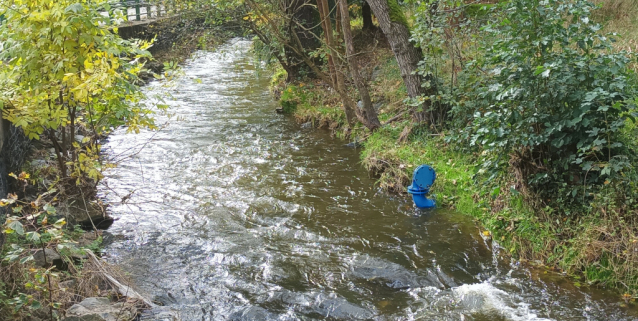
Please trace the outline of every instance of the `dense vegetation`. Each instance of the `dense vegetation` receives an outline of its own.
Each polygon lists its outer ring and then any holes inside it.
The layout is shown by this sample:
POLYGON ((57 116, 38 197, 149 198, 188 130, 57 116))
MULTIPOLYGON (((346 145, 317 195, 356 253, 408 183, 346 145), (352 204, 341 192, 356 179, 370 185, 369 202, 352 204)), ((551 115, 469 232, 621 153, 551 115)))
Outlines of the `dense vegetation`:
MULTIPOLYGON (((255 54, 274 70, 272 86, 284 110, 299 121, 330 128, 339 137, 363 143, 362 163, 379 178, 380 186, 392 192, 404 192, 414 167, 428 162, 440 173, 434 189, 439 203, 472 215, 486 228, 485 232, 518 259, 560 270, 589 283, 621 288, 628 298, 638 295, 638 221, 636 117, 636 60, 631 45, 638 6, 629 0, 600 0, 601 10, 587 0, 431 0, 419 1, 369 0, 363 1, 285 0, 203 1, 176 1, 184 20, 198 21, 198 26, 234 22, 255 39, 255 54)), ((152 114, 163 106, 144 106, 139 76, 150 57, 149 42, 123 39, 115 32, 123 16, 101 14, 112 9, 107 0, 86 2, 22 0, 2 2, 0 86, 3 118, 31 139, 53 148, 57 166, 36 172, 12 173, 13 192, 3 199, 2 270, 0 274, 0 313, 12 313, 17 319, 31 314, 55 320, 65 308, 64 298, 51 287, 64 274, 45 260, 45 267, 35 267, 32 262, 35 251, 54 248, 76 269, 73 257, 84 250, 74 243, 82 233, 68 228, 54 207, 62 200, 79 196, 92 198, 103 168, 109 166, 100 159, 100 139, 120 125, 132 130, 155 127, 152 114)), ((166 63, 168 77, 175 64, 166 63)))

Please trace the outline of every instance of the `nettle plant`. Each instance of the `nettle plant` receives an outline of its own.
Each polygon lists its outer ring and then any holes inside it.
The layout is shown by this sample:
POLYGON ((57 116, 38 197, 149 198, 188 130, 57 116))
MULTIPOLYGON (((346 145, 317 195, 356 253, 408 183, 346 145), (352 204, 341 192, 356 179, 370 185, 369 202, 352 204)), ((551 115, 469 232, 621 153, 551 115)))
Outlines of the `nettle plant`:
POLYGON ((635 107, 636 77, 627 67, 634 57, 625 51, 613 52, 612 37, 600 34, 601 26, 589 19, 594 6, 585 0, 511 0, 503 5, 503 20, 484 26, 484 31, 493 35, 484 47, 485 55, 482 60, 471 62, 467 70, 480 71, 472 84, 466 84, 473 98, 455 106, 456 117, 466 118, 467 127, 461 132, 475 146, 482 148, 486 168, 500 170, 510 165, 525 185, 530 186, 538 193, 569 202, 591 196, 592 189, 619 178, 630 165, 627 148, 620 138, 621 131, 635 107))
MULTIPOLYGON (((0 199, 0 207, 10 211, 1 227, 0 231, 5 234, 9 240, 9 244, 0 264, 4 268, 11 270, 10 265, 18 264, 23 267, 19 286, 5 287, 12 290, 4 294, 4 298, 0 298, 0 310, 6 306, 10 306, 15 318, 26 317, 36 310, 44 309, 49 315, 49 320, 57 319, 61 303, 53 300, 53 293, 52 278, 58 278, 60 273, 53 261, 48 261, 44 251, 54 248, 68 260, 71 253, 81 253, 81 249, 77 248, 70 236, 63 228, 66 223, 65 219, 58 216, 55 208, 51 203, 58 193, 54 188, 42 194, 32 201, 20 200, 16 194, 9 194, 6 199, 0 199), (36 267, 30 263, 34 258, 35 251, 41 251, 45 267, 36 267)), ((23 172, 18 175, 9 174, 26 187, 31 180, 29 174, 23 172)), ((5 280, 16 282, 17 280, 5 280)))

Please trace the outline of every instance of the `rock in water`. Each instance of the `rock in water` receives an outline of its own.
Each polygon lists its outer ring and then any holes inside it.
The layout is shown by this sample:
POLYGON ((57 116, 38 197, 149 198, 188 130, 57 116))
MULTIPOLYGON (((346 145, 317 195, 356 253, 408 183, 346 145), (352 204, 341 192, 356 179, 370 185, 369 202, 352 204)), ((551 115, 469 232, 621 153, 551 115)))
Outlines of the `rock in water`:
POLYGON ((58 214, 66 218, 67 223, 71 225, 79 224, 86 230, 92 230, 94 224, 97 229, 106 229, 113 223, 113 219, 104 213, 103 209, 97 204, 88 200, 85 201, 81 199, 76 199, 65 203, 60 204, 56 209, 58 214))
POLYGON ((53 265, 60 266, 63 262, 61 256, 54 250, 48 248, 43 251, 39 249, 33 256, 36 265, 38 266, 47 268, 53 265))
POLYGON ((343 145, 350 148, 359 148, 363 146, 363 144, 359 142, 355 141, 356 142, 351 142, 347 144, 343 145))
POLYGON ((108 298, 98 297, 92 297, 84 300, 78 304, 76 304, 67 310, 66 317, 62 321, 129 321, 134 319, 137 313, 136 309, 131 305, 125 305, 125 303, 111 303, 108 298))

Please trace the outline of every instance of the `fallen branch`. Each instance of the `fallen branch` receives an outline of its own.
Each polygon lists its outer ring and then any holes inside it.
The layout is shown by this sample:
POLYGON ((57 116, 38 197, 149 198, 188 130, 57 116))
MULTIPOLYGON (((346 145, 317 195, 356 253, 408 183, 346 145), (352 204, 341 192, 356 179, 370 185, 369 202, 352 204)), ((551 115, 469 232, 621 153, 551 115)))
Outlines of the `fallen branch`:
POLYGON ((137 299, 141 301, 150 307, 156 307, 157 305, 153 303, 149 300, 134 290, 130 287, 122 284, 113 277, 107 273, 105 269, 103 268, 102 263, 98 257, 90 250, 86 250, 87 253, 90 259, 92 259, 106 280, 108 280, 118 291, 122 295, 130 298, 137 299))
POLYGON ((382 126, 385 126, 391 123, 400 119, 406 113, 410 111, 411 110, 406 110, 389 119, 382 124, 382 126))

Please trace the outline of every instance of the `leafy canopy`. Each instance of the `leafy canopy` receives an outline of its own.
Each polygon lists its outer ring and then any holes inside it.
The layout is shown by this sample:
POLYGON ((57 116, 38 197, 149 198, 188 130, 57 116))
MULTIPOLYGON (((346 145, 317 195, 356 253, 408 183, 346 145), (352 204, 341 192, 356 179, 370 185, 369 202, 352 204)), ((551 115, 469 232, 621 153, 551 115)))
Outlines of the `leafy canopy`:
POLYGON ((146 49, 150 43, 125 41, 118 36, 110 18, 103 16, 100 11, 110 9, 106 1, 59 1, 19 0, 15 1, 0 1, 0 13, 6 17, 0 28, 0 42, 4 44, 0 56, 3 62, 0 68, 0 87, 2 91, 0 98, 4 104, 3 117, 22 128, 30 138, 37 139, 47 130, 56 130, 70 123, 72 117, 83 116, 87 124, 99 133, 109 127, 126 124, 134 131, 141 126, 153 126, 149 111, 139 104, 142 95, 135 83, 142 64, 132 60, 150 56, 146 49))

